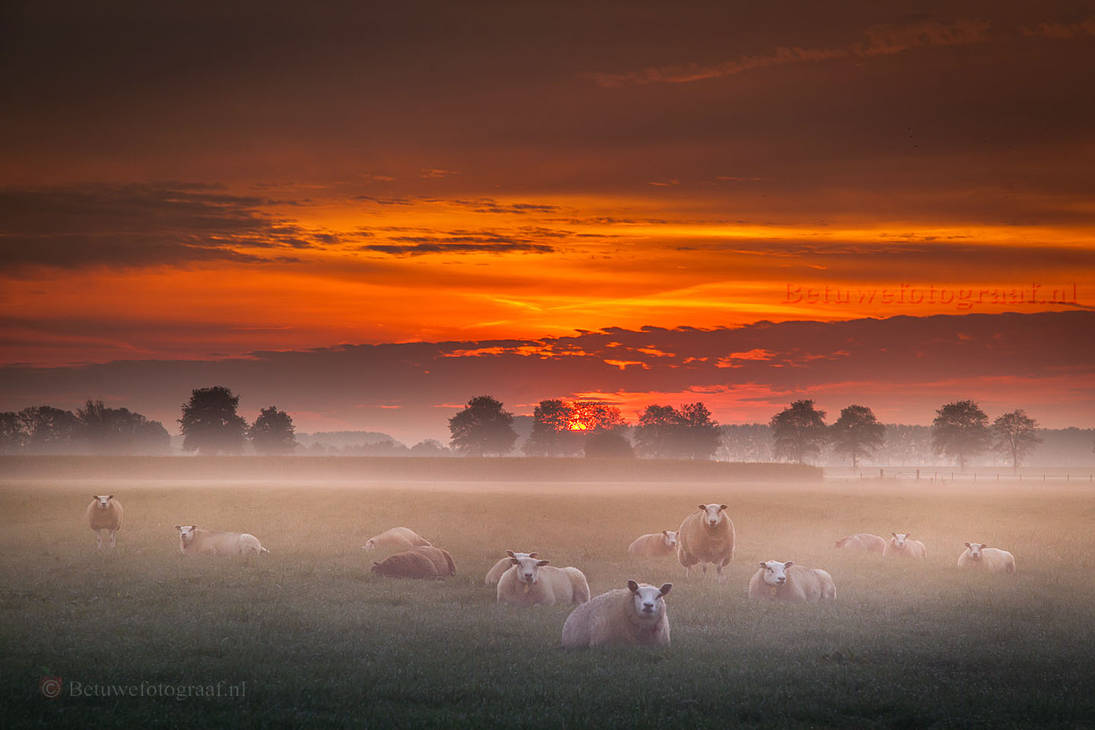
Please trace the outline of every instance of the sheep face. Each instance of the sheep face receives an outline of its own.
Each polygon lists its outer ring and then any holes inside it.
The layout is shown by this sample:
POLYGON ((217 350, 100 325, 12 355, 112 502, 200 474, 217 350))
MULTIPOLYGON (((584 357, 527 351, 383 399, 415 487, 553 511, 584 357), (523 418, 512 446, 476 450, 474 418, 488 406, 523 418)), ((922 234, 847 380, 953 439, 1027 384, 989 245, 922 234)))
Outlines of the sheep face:
POLYGON ((178 530, 181 541, 183 545, 189 544, 189 542, 193 539, 196 526, 190 525, 177 525, 176 528, 178 530))
POLYGON ((546 560, 540 560, 530 557, 511 557, 511 562, 517 567, 516 576, 519 582, 526 584, 535 584, 538 580, 539 568, 550 563, 546 560))
POLYGON ((113 497, 113 495, 96 495, 92 498, 95 500, 96 508, 104 510, 108 508, 110 501, 113 497))
POLYGON ((678 545, 678 535, 677 531, 664 530, 663 533, 663 538, 667 547, 674 548, 678 545))
POLYGON ((727 505, 711 504, 701 505, 698 507, 704 514, 703 523, 707 528, 712 529, 717 527, 722 517, 721 512, 727 508, 727 505))
POLYGON ((656 624, 665 612, 664 596, 672 589, 672 584, 668 583, 663 585, 659 588, 648 584, 639 584, 633 580, 629 580, 627 586, 632 593, 633 607, 634 613, 642 623, 656 624))
POLYGON ((974 560, 978 560, 982 559, 982 551, 986 545, 983 544, 966 542, 966 545, 968 549, 969 557, 974 560))
POLYGON ((376 543, 374 538, 368 539, 363 547, 364 550, 368 551, 372 551, 376 550, 376 543))
POLYGON ((891 542, 898 548, 903 548, 906 546, 909 535, 906 533, 892 533, 892 538, 891 542))
POLYGON ((787 581, 787 569, 793 565, 792 561, 783 562, 779 561, 766 561, 759 564, 764 569, 763 578, 765 584, 775 588, 784 585, 787 581))

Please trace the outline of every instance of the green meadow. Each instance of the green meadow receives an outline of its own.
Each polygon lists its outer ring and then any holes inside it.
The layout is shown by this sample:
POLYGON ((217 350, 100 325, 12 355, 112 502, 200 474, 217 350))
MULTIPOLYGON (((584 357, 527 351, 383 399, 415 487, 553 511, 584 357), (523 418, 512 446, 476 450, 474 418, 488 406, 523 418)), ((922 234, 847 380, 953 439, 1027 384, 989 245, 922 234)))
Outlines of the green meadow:
POLYGON ((569 482, 506 480, 311 480, 297 471, 268 480, 0 477, 0 702, 4 727, 593 727, 758 727, 967 728, 1095 726, 1095 490, 1088 484, 756 481, 675 480, 569 482), (555 564, 582 568, 595 595, 632 579, 675 585, 667 599, 673 638, 670 649, 617 648, 564 652, 558 644, 568 605, 524 610, 498 606, 482 575, 506 549, 536 550, 555 564), (700 502, 726 502, 737 529, 738 549, 725 583, 685 575, 674 560, 632 562, 625 548, 639 534, 673 528, 700 502), (367 537, 395 525, 408 525, 454 555, 459 573, 441 581, 398 581, 370 574, 374 554, 360 550, 367 537), (820 606, 747 601, 745 585, 761 559, 792 560, 833 573, 838 601, 820 606), (271 554, 251 559, 184 557, 178 552, 175 524, 254 533, 271 554), (920 564, 884 562, 879 556, 843 554, 832 547, 838 537, 857 532, 906 531, 928 544, 928 559, 920 564), (126 509, 116 551, 97 553, 83 510, 95 493, 114 493, 126 509), (966 539, 1003 547, 1017 555, 1017 576, 960 573, 954 565, 966 539), (59 696, 46 697, 39 686, 43 677, 61 677, 59 696))

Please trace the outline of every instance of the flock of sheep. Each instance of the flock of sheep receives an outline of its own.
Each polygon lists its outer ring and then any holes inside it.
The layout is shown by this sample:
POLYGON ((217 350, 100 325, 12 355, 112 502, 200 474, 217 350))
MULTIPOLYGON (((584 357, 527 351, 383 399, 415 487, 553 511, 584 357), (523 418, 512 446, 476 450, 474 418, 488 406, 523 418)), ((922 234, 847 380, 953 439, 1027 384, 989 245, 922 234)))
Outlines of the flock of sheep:
MULTIPOLYGON (((670 628, 664 598, 672 588, 671 582, 658 587, 629 579, 624 587, 592 597, 586 576, 577 567, 555 567, 535 553, 509 551, 485 574, 485 584, 496 585, 496 602, 518 606, 576 604, 562 627, 562 645, 567 648, 620 644, 669 646, 670 628)), ((703 504, 684 518, 678 529, 642 535, 630 544, 627 554, 639 558, 676 557, 688 576, 698 567, 706 574, 708 565, 713 565, 721 582, 725 580, 724 568, 734 557, 735 530, 723 504, 703 504)), ((372 565, 372 572, 392 578, 439 578, 456 574, 453 556, 406 527, 394 527, 367 540, 362 549, 392 553, 372 565)), ((763 561, 748 583, 749 598, 804 602, 836 599, 835 583, 828 571, 781 561, 763 561)), ((253 534, 208 531, 192 525, 178 525, 181 552, 185 554, 256 555, 269 552, 253 534)), ((838 539, 836 548, 881 554, 885 558, 926 559, 926 546, 906 533, 893 533, 889 540, 866 532, 838 539)), ((124 509, 113 495, 96 495, 85 510, 90 529, 96 532, 98 549, 102 549, 104 537, 109 537, 111 549, 116 545, 116 533, 123 525, 124 509)), ((959 568, 982 570, 994 573, 1015 573, 1015 558, 1009 551, 968 542, 957 563, 959 568)))

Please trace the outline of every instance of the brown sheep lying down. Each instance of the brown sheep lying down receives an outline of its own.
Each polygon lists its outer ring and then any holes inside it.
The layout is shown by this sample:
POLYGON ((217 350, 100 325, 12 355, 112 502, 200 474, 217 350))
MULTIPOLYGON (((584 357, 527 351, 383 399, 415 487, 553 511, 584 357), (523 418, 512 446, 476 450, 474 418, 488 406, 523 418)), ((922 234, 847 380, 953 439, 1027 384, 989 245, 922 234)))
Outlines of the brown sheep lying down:
POLYGON ((437 578, 454 575, 456 571, 452 556, 448 551, 430 546, 421 546, 392 555, 379 562, 374 562, 371 571, 385 577, 418 579, 437 578))

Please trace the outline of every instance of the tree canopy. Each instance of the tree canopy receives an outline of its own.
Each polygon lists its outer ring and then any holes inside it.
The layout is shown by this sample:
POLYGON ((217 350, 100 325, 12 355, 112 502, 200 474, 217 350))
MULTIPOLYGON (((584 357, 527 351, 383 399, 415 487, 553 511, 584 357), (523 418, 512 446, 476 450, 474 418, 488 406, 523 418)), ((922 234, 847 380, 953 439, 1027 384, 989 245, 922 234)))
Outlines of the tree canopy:
POLYGON ((853 468, 857 467, 859 458, 871 456, 875 450, 882 447, 885 439, 885 428, 877 419, 870 408, 858 405, 850 405, 842 410, 839 418, 830 428, 830 439, 835 451, 851 458, 853 468))
POLYGON ((513 413, 503 410, 501 402, 488 395, 473 397, 467 403, 466 407, 449 420, 452 448, 460 454, 470 456, 503 455, 511 451, 517 438, 517 434, 512 425, 513 421, 513 413))
POLYGON ((189 402, 182 404, 182 415, 179 421, 184 438, 183 449, 187 451, 197 451, 202 454, 211 455, 219 452, 238 453, 242 450, 247 428, 246 422, 237 412, 239 397, 232 394, 231 390, 222 386, 193 389, 189 402))
POLYGON ((802 464, 808 458, 817 456, 829 436, 824 422, 825 412, 815 409, 813 400, 801 400, 794 402, 787 408, 773 416, 770 422, 774 443, 774 455, 778 458, 786 459, 802 464))
POLYGON ((711 417, 710 412, 702 402, 683 404, 680 409, 667 405, 649 405, 641 415, 635 433, 636 446, 640 454, 646 457, 691 459, 704 460, 712 458, 719 445, 719 426, 711 417))
POLYGON ((1026 455, 1030 453, 1043 440, 1036 435, 1037 422, 1020 409, 1003 414, 993 421, 991 428, 994 449, 1010 458, 1013 469, 1017 469, 1026 455))
POLYGON ((256 452, 263 454, 284 454, 291 453, 296 447, 295 431, 291 415, 272 406, 261 410, 259 415, 248 431, 248 435, 256 452))
POLYGON ((957 459, 960 469, 964 469, 969 458, 985 451, 989 443, 990 433, 987 425, 988 417, 973 400, 965 400, 946 404, 937 410, 937 416, 933 421, 931 429, 933 451, 939 454, 944 454, 957 459))

